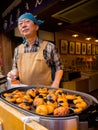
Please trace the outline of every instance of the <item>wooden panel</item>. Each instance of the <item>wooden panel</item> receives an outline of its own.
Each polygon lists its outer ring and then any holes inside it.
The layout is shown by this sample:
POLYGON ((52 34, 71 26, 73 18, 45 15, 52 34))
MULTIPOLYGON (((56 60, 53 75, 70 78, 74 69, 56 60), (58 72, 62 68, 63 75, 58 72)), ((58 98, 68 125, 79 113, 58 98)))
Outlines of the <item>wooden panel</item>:
MULTIPOLYGON (((26 116, 15 109, 4 103, 5 102, 0 101, 0 121, 1 121, 3 126, 3 130, 24 130, 24 123, 21 119, 21 117, 22 117, 26 116)), ((32 120, 30 123, 27 123, 26 128, 26 130, 47 130, 47 129, 38 123, 32 120)))
POLYGON ((11 43, 11 39, 6 35, 2 34, 2 46, 3 60, 3 66, 4 74, 7 74, 11 68, 12 64, 12 54, 11 43))

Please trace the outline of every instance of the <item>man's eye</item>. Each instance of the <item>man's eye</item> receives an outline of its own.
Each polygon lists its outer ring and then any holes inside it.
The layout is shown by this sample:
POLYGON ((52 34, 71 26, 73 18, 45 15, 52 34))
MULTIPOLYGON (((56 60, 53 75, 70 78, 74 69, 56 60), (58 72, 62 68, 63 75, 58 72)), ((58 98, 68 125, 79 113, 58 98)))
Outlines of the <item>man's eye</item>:
POLYGON ((20 23, 17 25, 21 26, 26 23, 30 23, 30 20, 26 20, 22 22, 18 22, 20 23))
POLYGON ((18 24, 19 26, 23 24, 21 23, 18 24))
POLYGON ((24 22, 28 23, 31 21, 28 20, 24 22))

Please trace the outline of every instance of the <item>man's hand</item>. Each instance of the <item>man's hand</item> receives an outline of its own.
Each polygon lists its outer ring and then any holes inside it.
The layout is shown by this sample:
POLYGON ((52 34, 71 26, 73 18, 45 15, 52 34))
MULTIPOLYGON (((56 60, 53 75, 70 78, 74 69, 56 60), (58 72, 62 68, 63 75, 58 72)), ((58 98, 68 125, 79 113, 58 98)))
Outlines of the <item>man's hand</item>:
POLYGON ((15 70, 10 70, 12 71, 8 72, 7 77, 11 78, 11 80, 15 80, 18 76, 18 72, 15 68, 15 70))

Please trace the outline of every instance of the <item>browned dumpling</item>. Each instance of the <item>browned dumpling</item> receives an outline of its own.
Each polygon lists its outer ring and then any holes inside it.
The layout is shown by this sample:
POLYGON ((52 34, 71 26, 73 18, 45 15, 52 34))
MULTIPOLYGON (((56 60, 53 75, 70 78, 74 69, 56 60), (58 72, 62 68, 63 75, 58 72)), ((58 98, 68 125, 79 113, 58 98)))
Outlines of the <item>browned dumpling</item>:
POLYGON ((5 99, 10 102, 14 102, 12 103, 16 102, 16 98, 12 95, 9 96, 8 95, 5 99))
POLYGON ((76 99, 73 100, 73 103, 76 104, 82 102, 84 100, 79 96, 77 96, 76 99))
POLYGON ((62 89, 57 89, 59 90, 56 90, 55 94, 58 95, 62 95, 63 91, 62 89))
POLYGON ((31 96, 34 97, 35 97, 37 92, 36 91, 35 89, 30 89, 28 90, 27 90, 26 94, 31 96))
POLYGON ((71 100, 72 100, 76 99, 76 95, 71 94, 67 94, 66 97, 66 99, 71 100))
POLYGON ((59 97, 58 99, 57 97, 57 102, 64 101, 62 102, 67 102, 67 99, 65 98, 59 97))
POLYGON ((34 107, 36 107, 40 105, 44 104, 44 99, 39 97, 40 96, 36 96, 34 99, 33 103, 34 107))
POLYGON ((47 105, 50 105, 54 107, 55 109, 57 106, 57 102, 55 101, 47 101, 47 105))
POLYGON ((56 90, 54 89, 50 89, 48 90, 49 94, 51 93, 55 94, 56 90))
POLYGON ((48 114, 48 110, 47 105, 41 105, 37 106, 36 110, 35 110, 37 114, 43 115, 47 115, 48 114))
POLYGON ((33 103, 33 99, 28 95, 24 95, 24 101, 23 102, 31 104, 33 103))
POLYGON ((67 107, 59 106, 61 107, 57 107, 54 111, 53 115, 56 116, 64 116, 68 114, 69 112, 69 108, 67 107))
MULTIPOLYGON (((25 95, 25 92, 22 91, 19 91, 20 92, 14 93, 14 95, 16 95, 16 97, 23 97, 25 95)), ((13 94, 13 93, 12 93, 13 94)))
POLYGON ((11 93, 4 93, 3 96, 6 97, 11 96, 13 94, 11 93))
POLYGON ((87 103, 83 101, 81 102, 76 104, 76 107, 81 108, 83 109, 87 107, 87 103))
POLYGON ((32 102, 33 104, 33 99, 29 97, 31 96, 28 95, 25 95, 21 97, 18 97, 16 100, 17 103, 22 103, 22 102, 31 104, 32 102))
POLYGON ((23 97, 19 97, 16 99, 16 103, 21 103, 25 100, 24 99, 23 97))
POLYGON ((61 106, 68 107, 69 105, 67 101, 62 101, 64 100, 58 102, 58 106, 61 106))
POLYGON ((40 94, 47 94, 48 92, 48 88, 40 88, 39 91, 40 94))
POLYGON ((21 103, 19 104, 18 105, 18 106, 24 109, 29 110, 31 109, 30 105, 29 105, 25 103, 21 103))
POLYGON ((78 112, 82 111, 82 108, 75 108, 74 111, 74 113, 78 113, 78 112))
POLYGON ((51 93, 49 93, 46 98, 48 99, 46 100, 51 100, 56 101, 57 97, 55 94, 51 93))
POLYGON ((51 105, 47 105, 48 113, 49 114, 53 114, 54 110, 54 107, 51 105))

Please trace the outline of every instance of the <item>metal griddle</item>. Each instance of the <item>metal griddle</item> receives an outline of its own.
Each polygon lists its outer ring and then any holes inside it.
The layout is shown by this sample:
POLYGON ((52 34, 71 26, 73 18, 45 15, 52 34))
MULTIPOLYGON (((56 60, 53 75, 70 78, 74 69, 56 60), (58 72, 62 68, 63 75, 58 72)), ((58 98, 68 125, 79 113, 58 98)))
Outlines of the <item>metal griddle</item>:
MULTIPOLYGON (((96 99, 92 96, 88 94, 76 91, 65 89, 63 89, 65 93, 72 94, 74 94, 82 97, 87 104, 87 107, 80 112, 76 113, 72 113, 74 112, 68 114, 68 115, 60 117, 56 117, 52 115, 40 115, 35 113, 35 109, 34 108, 30 110, 26 110, 18 106, 17 104, 9 102, 10 101, 7 101, 3 95, 5 94, 3 93, 10 93, 18 89, 20 91, 27 91, 29 89, 33 89, 37 87, 35 86, 29 86, 25 87, 20 87, 14 88, 1 92, 0 97, 0 99, 9 105, 15 108, 16 109, 17 109, 22 112, 26 114, 27 115, 39 116, 43 118, 48 118, 46 117, 51 118, 55 118, 53 119, 57 118, 55 119, 59 118, 63 118, 71 116, 79 115, 79 114, 83 113, 83 112, 88 110, 90 106, 95 105, 93 104, 98 103, 97 99, 96 99)), ((53 89, 49 87, 47 87, 50 89, 53 89)), ((42 88, 44 87, 39 87, 42 88)))

